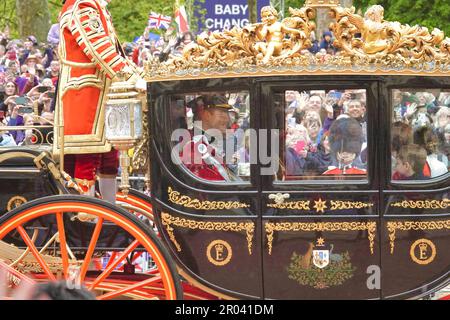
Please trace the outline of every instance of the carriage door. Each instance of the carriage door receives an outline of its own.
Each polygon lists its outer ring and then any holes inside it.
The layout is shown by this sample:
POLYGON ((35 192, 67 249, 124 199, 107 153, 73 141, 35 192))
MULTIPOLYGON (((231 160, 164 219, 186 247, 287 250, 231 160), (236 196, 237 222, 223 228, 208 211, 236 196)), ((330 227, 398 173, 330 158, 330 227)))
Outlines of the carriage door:
POLYGON ((333 298, 350 299, 355 298, 368 299, 380 297, 379 283, 367 279, 376 272, 380 262, 378 242, 379 222, 379 190, 377 177, 378 167, 375 159, 377 152, 374 139, 378 130, 378 110, 376 100, 379 85, 370 79, 340 80, 335 77, 327 80, 309 77, 298 81, 261 83, 261 92, 265 113, 262 119, 267 119, 268 139, 270 162, 264 163, 262 199, 264 297, 278 299, 322 299, 333 298))
POLYGON ((153 210, 159 222, 158 228, 162 237, 182 271, 182 275, 195 285, 206 287, 220 297, 258 298, 262 297, 259 205, 260 201, 258 191, 259 179, 250 161, 250 128, 254 128, 259 106, 252 102, 254 98, 253 82, 245 79, 214 79, 210 80, 182 81, 171 83, 153 83, 151 87, 152 97, 152 149, 151 153, 153 210))
POLYGON ((420 297, 445 285, 449 280, 450 252, 449 248, 450 224, 449 212, 450 177, 449 173, 450 127, 450 86, 448 80, 443 79, 438 81, 432 78, 397 80, 393 86, 387 86, 386 97, 389 97, 382 122, 389 124, 390 130, 386 132, 385 141, 391 141, 386 159, 382 200, 383 205, 382 244, 381 248, 382 266, 382 290, 383 298, 393 298, 398 299, 420 297))

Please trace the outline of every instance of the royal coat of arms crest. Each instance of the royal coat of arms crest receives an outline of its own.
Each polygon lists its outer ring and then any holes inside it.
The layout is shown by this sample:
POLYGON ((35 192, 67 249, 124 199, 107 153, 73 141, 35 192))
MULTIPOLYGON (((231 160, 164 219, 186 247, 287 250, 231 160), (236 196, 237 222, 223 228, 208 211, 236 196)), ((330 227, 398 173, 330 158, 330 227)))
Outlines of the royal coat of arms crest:
POLYGON ((347 252, 337 253, 333 253, 334 245, 326 246, 324 238, 318 238, 315 246, 312 242, 306 251, 302 256, 294 252, 291 258, 291 262, 287 269, 288 274, 290 279, 297 281, 301 285, 311 286, 316 289, 325 289, 334 286, 341 285, 347 280, 353 277, 356 268, 352 266, 350 259, 350 254, 347 252))

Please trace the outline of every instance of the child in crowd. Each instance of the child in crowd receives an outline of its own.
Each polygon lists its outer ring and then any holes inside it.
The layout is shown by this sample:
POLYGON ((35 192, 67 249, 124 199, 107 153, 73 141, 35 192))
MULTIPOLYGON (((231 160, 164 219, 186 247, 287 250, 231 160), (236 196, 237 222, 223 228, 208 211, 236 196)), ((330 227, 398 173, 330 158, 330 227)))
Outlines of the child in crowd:
POLYGON ((402 147, 397 155, 395 171, 397 180, 421 180, 425 179, 423 173, 423 169, 426 162, 427 155, 426 150, 422 147, 416 144, 409 144, 402 147))

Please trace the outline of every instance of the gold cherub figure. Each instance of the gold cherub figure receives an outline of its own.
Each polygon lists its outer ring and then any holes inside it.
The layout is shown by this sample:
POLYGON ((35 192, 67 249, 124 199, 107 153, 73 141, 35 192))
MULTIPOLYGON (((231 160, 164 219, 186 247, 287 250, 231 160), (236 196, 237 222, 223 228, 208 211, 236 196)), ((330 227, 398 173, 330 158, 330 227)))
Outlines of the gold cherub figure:
POLYGON ((272 56, 281 56, 283 48, 283 41, 285 33, 294 34, 303 39, 307 37, 304 32, 289 27, 278 21, 278 13, 276 9, 270 6, 266 6, 261 9, 261 17, 262 23, 257 24, 255 31, 256 36, 259 41, 255 46, 256 51, 263 55, 262 62, 263 64, 267 64, 272 56))
POLYGON ((385 52, 389 49, 388 32, 390 28, 389 22, 384 21, 384 8, 379 5, 371 5, 366 12, 364 18, 351 12, 355 9, 352 6, 351 11, 345 8, 345 15, 344 20, 346 19, 360 30, 363 41, 360 43, 362 51, 366 54, 380 54, 385 52))
POLYGON ((385 51, 389 47, 389 43, 387 40, 387 32, 388 23, 384 21, 384 8, 379 5, 374 5, 369 7, 365 14, 364 21, 364 26, 361 28, 362 32, 362 36, 365 41, 364 51, 369 54, 373 54, 385 51))

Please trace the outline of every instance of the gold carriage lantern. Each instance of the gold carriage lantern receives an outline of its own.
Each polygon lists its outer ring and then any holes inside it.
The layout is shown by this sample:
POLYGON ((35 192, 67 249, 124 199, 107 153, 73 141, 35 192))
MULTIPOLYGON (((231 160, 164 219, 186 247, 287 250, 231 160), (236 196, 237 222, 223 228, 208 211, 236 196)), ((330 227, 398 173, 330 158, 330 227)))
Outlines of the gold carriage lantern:
POLYGON ((125 81, 125 76, 121 74, 117 76, 117 80, 111 84, 106 105, 105 116, 105 122, 106 138, 111 145, 120 152, 121 183, 119 187, 126 196, 130 187, 129 182, 129 176, 130 158, 128 154, 128 150, 134 147, 137 142, 143 138, 143 100, 139 93, 136 91, 134 83, 125 81))

